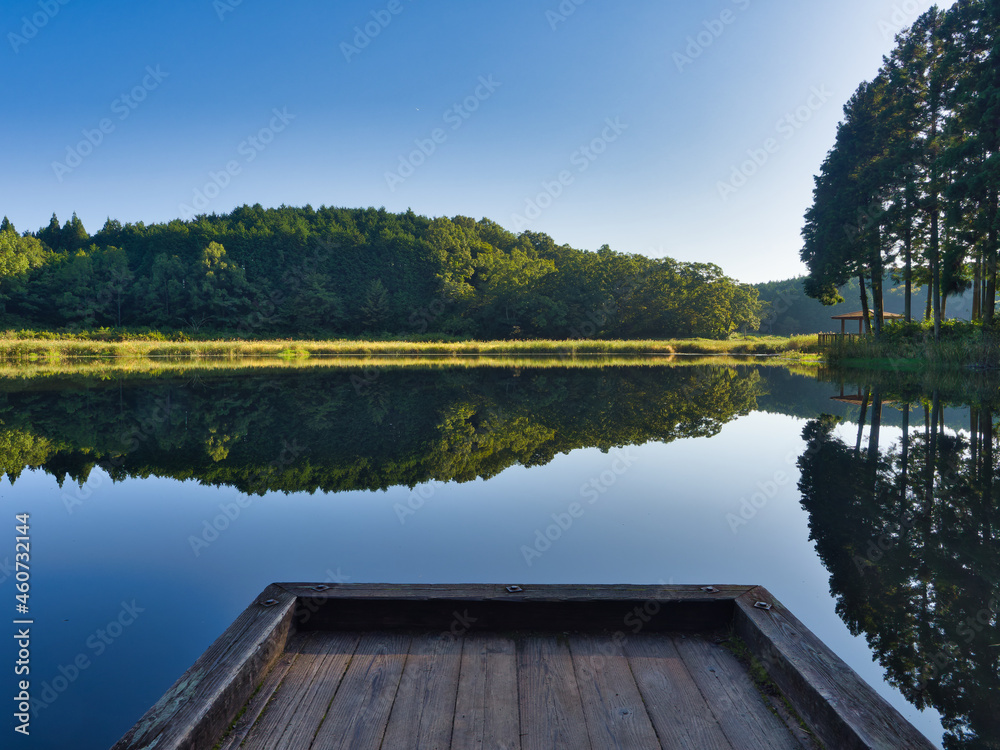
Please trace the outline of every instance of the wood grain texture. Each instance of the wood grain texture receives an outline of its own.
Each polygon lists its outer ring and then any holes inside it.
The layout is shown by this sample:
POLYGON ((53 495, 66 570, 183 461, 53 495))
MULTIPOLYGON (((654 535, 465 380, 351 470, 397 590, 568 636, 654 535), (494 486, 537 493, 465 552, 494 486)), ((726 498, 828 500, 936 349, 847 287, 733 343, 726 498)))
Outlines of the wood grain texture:
POLYGON ((826 746, 854 750, 886 750, 898 748, 928 750, 935 746, 906 720, 764 588, 758 587, 738 598, 734 625, 737 634, 742 638, 801 716, 826 746), (758 601, 770 604, 771 610, 756 609, 754 605, 758 601))
POLYGON ((690 748, 709 750, 732 750, 733 746, 726 737, 717 718, 710 708, 673 644, 673 639, 666 636, 641 634, 629 638, 622 647, 662 747, 668 750, 683 750, 690 748))
POLYGON ((480 750, 521 750, 520 737, 516 646, 512 638, 491 634, 472 634, 464 637, 461 668, 451 747, 480 750))
POLYGON ((587 636, 570 636, 570 648, 584 713, 593 750, 613 750, 625 748, 660 748, 659 743, 628 662, 618 641, 610 636, 587 636))
POLYGON ((362 637, 345 675, 314 740, 314 747, 329 750, 344 748, 376 750, 381 747, 389 717, 403 670, 411 639, 410 635, 394 633, 368 633, 362 637))
POLYGON ((385 734, 384 747, 417 747, 432 750, 445 750, 450 747, 462 656, 462 641, 450 634, 433 634, 413 637, 385 734))
POLYGON ((675 638, 674 644, 730 743, 739 750, 800 750, 800 746, 783 722, 770 710, 747 673, 736 657, 722 646, 713 644, 699 637, 689 638, 675 638))
POLYGON ((317 634, 303 644, 296 659, 257 723, 248 734, 243 747, 247 750, 272 750, 277 747, 286 750, 308 750, 340 685, 348 664, 358 644, 359 635, 350 633, 317 634))
POLYGON ((304 582, 275 583, 288 592, 304 598, 330 599, 359 597, 420 600, 429 599, 531 601, 568 601, 577 600, 594 601, 623 599, 628 600, 693 601, 732 600, 755 587, 744 585, 715 585, 716 592, 705 592, 702 585, 598 585, 524 584, 519 592, 508 592, 504 584, 320 584, 304 582))
POLYGON ((571 748, 575 750, 588 750, 591 745, 568 642, 564 637, 552 635, 529 635, 518 643, 518 692, 521 728, 521 742, 524 750, 571 748))
POLYGON ((154 747, 158 750, 199 750, 213 746, 225 732, 284 650, 291 627, 296 597, 279 586, 271 584, 202 655, 119 742, 114 745, 113 750, 137 750, 154 747), (269 601, 275 602, 267 607, 263 603, 269 601))
POLYGON ((264 710, 301 650, 305 650, 306 644, 313 634, 296 634, 289 638, 285 653, 279 658, 265 677, 260 687, 247 704, 246 709, 231 727, 217 750, 234 750, 239 747, 264 710))
POLYGON ((675 631, 710 633, 713 628, 733 626, 816 735, 830 748, 930 748, 934 746, 761 587, 717 586, 706 592, 699 586, 527 586, 510 594, 503 585, 273 584, 256 600, 112 750, 212 748, 223 737, 220 749, 387 748, 437 747, 513 749, 634 747, 703 748, 714 750, 797 747, 788 729, 768 708, 744 669, 731 653, 700 636, 686 637, 675 631), (641 634, 632 636, 628 618, 639 606, 656 616, 642 618, 641 634), (772 604, 770 612, 752 607, 757 600, 772 604))

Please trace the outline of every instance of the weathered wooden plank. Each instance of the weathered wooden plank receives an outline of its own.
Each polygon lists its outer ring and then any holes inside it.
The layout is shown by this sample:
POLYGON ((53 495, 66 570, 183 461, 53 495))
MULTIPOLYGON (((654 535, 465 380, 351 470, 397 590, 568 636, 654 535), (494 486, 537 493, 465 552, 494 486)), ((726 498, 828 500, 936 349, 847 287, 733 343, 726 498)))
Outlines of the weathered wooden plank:
POLYGON ((453 635, 434 634, 413 637, 385 734, 384 747, 449 748, 451 741, 462 654, 462 642, 453 635))
POLYGON ((512 639, 494 634, 469 634, 464 637, 461 669, 451 746, 455 748, 473 748, 477 750, 521 750, 520 738, 516 647, 512 639))
POLYGON ((521 728, 521 740, 524 750, 559 748, 571 748, 585 750, 591 746, 569 646, 565 638, 552 635, 530 635, 518 643, 518 692, 521 728))
POLYGON ((734 625, 737 634, 742 638, 798 712, 826 746, 854 750, 907 748, 918 750, 933 748, 933 744, 919 732, 764 588, 758 587, 737 599, 734 625), (756 609, 755 602, 770 604, 771 610, 756 609))
POLYGON ((666 750, 685 750, 692 747, 701 750, 732 750, 732 746, 673 644, 673 639, 667 634, 641 634, 629 637, 622 646, 632 672, 661 745, 666 750))
POLYGON ((746 671, 733 654, 721 646, 712 644, 700 637, 688 638, 679 637, 674 639, 674 645, 716 717, 729 742, 739 750, 802 750, 783 722, 769 709, 746 671))
POLYGON ((659 744, 641 695, 619 641, 609 636, 587 636, 570 636, 570 647, 578 686, 592 747, 596 750, 618 750, 622 748, 660 748, 659 744))
POLYGON ((248 703, 245 710, 230 728, 217 750, 234 750, 239 747, 264 710, 301 650, 305 648, 306 644, 313 634, 295 634, 289 638, 285 651, 266 675, 260 687, 254 694, 248 703))
POLYGON ((504 584, 323 584, 303 582, 276 583, 298 597, 328 599, 361 597, 371 599, 385 598, 398 600, 413 599, 499 600, 520 601, 624 600, 693 601, 733 600, 755 587, 743 585, 715 585, 712 592, 705 591, 705 586, 696 585, 594 585, 526 584, 519 586, 520 591, 509 592, 504 584))
POLYGON ((308 750, 333 698, 336 693, 359 640, 359 635, 344 632, 332 634, 317 634, 302 647, 294 663, 258 722, 249 733, 243 746, 247 750, 308 750))
POLYGON ((159 750, 198 750, 215 745, 284 650, 292 624, 296 596, 277 585, 270 585, 202 655, 194 664, 115 745, 113 750, 136 750, 153 747, 159 750))
POLYGON ((315 738, 314 747, 329 750, 348 748, 360 750, 380 748, 405 662, 411 639, 409 635, 393 633, 369 633, 362 637, 345 675, 315 738))

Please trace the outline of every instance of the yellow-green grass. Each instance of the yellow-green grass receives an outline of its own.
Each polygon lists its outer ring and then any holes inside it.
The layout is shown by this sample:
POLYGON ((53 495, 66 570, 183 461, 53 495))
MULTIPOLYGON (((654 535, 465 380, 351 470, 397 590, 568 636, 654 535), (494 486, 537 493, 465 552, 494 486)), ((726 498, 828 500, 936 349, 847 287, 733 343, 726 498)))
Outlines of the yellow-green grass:
POLYGON ((0 384, 36 380, 82 377, 91 380, 146 379, 162 376, 187 377, 226 376, 285 371, 314 372, 339 369, 368 370, 376 368, 440 370, 455 368, 497 368, 520 369, 643 367, 677 367, 707 365, 724 367, 747 366, 782 366, 794 372, 813 374, 815 370, 801 367, 801 361, 783 357, 755 357, 724 355, 624 355, 448 356, 383 355, 379 356, 337 356, 317 358, 284 359, 276 357, 211 358, 165 357, 42 359, 29 362, 0 361, 0 384))
POLYGON ((433 341, 299 340, 222 340, 188 341, 132 340, 114 341, 79 338, 23 338, 13 335, 0 336, 0 359, 22 362, 88 358, 152 358, 165 357, 241 359, 248 357, 280 357, 288 359, 339 356, 439 355, 456 356, 529 355, 568 355, 763 354, 780 354, 815 349, 816 337, 752 337, 719 341, 707 339, 637 340, 538 340, 437 342, 433 341))

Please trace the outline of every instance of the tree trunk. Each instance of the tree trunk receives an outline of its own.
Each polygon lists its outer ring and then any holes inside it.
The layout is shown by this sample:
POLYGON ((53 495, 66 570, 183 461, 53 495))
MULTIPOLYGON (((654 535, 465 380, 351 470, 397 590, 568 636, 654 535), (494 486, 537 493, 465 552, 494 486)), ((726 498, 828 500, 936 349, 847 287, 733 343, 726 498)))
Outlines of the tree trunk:
POLYGON ((881 249, 881 231, 876 227, 874 246, 872 253, 872 268, 871 272, 874 321, 874 336, 877 341, 881 337, 884 319, 883 276, 881 249))
POLYGON ((998 239, 997 224, 997 190, 992 188, 988 192, 988 223, 987 244, 984 250, 986 265, 986 290, 984 304, 984 317, 988 324, 993 322, 995 313, 997 270, 997 243, 998 239))
POLYGON ((911 314, 912 274, 912 226, 908 219, 906 223, 904 239, 904 266, 905 288, 905 300, 904 304, 905 322, 909 323, 912 321, 911 314))
POLYGON ((981 252, 977 252, 974 261, 974 271, 973 294, 971 317, 972 322, 980 319, 981 315, 982 287, 982 256, 981 252))
POLYGON ((871 326, 869 312, 869 307, 866 284, 863 272, 858 277, 860 289, 860 295, 862 308, 864 328, 866 334, 871 334, 871 326))
POLYGON ((935 197, 931 220, 931 265, 934 319, 934 338, 936 342, 940 339, 941 315, 941 286, 940 253, 940 239, 939 216, 936 197, 935 197))

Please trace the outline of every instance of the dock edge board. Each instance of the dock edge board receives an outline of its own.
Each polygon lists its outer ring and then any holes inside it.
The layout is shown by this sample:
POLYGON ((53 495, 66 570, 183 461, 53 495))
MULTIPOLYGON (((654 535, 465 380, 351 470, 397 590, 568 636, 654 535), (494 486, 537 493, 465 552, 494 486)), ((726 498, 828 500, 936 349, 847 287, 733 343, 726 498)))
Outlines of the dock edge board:
MULTIPOLYGON (((404 627, 409 623, 386 621, 390 603, 416 619, 419 627, 434 627, 436 614, 449 617, 453 607, 478 606, 486 624, 508 625, 503 613, 524 608, 536 615, 547 613, 545 627, 570 626, 560 619, 603 605, 655 603, 657 612, 680 618, 681 629, 727 625, 743 640, 795 709, 826 747, 855 750, 884 750, 899 748, 931 749, 935 747, 762 586, 529 585, 508 587, 502 584, 362 584, 276 583, 269 585, 136 724, 113 746, 112 750, 200 750, 218 743, 285 649, 288 639, 300 628, 331 626, 331 611, 343 611, 351 628, 361 627, 365 601, 372 605, 373 627, 404 627)), ((619 609, 606 621, 621 620, 619 609)))

